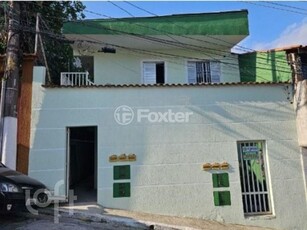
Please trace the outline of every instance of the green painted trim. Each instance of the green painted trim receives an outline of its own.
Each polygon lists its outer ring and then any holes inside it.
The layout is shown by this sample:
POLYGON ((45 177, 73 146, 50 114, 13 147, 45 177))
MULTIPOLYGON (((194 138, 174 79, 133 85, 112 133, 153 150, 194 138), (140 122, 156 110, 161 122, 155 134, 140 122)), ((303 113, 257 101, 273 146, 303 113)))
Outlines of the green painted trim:
POLYGON ((291 67, 288 65, 285 51, 276 51, 274 52, 257 52, 242 54, 239 55, 239 62, 241 82, 271 82, 288 81, 292 81, 292 76, 291 67))
POLYGON ((71 22, 65 23, 63 29, 64 34, 91 34, 118 35, 127 33, 141 35, 219 35, 249 35, 248 24, 248 10, 241 10, 239 11, 233 11, 212 13, 190 14, 183 14, 153 17, 126 18, 118 19, 95 19, 71 22))
POLYGON ((228 173, 213 173, 212 176, 213 188, 225 187, 229 187, 229 177, 228 173))
POLYGON ((114 166, 113 169, 113 179, 116 180, 126 180, 131 179, 130 176, 131 172, 130 174, 130 165, 120 165, 118 166, 114 166))
POLYGON ((130 197, 131 195, 131 190, 130 183, 113 183, 113 197, 115 198, 126 197, 130 197))
POLYGON ((214 205, 217 206, 224 206, 229 205, 230 207, 231 203, 231 198, 230 191, 214 191, 213 193, 214 201, 214 205))

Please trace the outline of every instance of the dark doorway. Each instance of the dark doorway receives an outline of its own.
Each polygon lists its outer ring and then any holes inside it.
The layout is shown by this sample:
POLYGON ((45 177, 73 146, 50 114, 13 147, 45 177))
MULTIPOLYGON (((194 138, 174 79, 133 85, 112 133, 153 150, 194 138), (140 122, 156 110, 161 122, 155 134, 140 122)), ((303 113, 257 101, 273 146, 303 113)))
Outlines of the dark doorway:
POLYGON ((164 68, 164 64, 162 61, 161 63, 157 63, 156 66, 156 83, 160 84, 164 84, 165 83, 164 68))
POLYGON ((77 200, 74 202, 97 202, 97 140, 97 127, 72 127, 68 129, 69 137, 69 144, 68 171, 69 175, 68 179, 69 183, 69 190, 73 190, 75 196, 77 196, 77 200))

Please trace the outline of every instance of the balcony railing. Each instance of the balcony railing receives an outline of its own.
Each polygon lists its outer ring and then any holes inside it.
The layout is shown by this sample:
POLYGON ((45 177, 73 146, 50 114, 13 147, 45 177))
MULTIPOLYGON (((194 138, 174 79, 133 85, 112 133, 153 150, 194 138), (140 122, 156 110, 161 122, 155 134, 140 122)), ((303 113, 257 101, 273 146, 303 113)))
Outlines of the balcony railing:
POLYGON ((79 86, 94 85, 94 83, 90 80, 89 79, 89 73, 87 72, 62 72, 61 75, 61 82, 60 80, 61 85, 66 86, 79 86))

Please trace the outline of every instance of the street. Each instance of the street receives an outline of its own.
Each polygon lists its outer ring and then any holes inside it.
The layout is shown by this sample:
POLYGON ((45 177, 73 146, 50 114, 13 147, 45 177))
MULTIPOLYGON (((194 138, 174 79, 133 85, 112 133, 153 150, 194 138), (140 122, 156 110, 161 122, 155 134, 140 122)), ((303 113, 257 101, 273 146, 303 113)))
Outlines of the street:
MULTIPOLYGON (((1 214, 0 219, 0 230, 11 230, 15 229, 22 230, 54 230, 67 230, 71 229, 78 230, 86 230, 93 229, 91 230, 102 229, 110 229, 108 230, 119 229, 123 230, 138 229, 135 227, 130 227, 120 223, 105 221, 107 220, 102 220, 99 222, 93 221, 89 219, 78 219, 65 216, 59 216, 59 223, 54 223, 54 215, 49 215, 43 214, 35 215, 26 212, 22 212, 22 213, 6 215, 8 214, 1 214)), ((138 228, 141 229, 149 229, 144 224, 144 228, 138 228)))

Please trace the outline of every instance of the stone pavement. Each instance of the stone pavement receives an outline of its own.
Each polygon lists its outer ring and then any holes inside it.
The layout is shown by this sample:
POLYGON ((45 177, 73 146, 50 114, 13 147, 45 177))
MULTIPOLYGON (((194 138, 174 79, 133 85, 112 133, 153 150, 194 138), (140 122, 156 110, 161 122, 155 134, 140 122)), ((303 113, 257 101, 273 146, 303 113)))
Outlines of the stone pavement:
POLYGON ((267 230, 272 228, 266 228, 229 224, 209 220, 205 220, 190 218, 175 217, 160 215, 156 215, 144 213, 129 211, 114 209, 104 208, 96 204, 78 204, 78 203, 73 206, 60 205, 59 209, 55 209, 51 206, 43 209, 39 209, 39 213, 51 215, 58 215, 62 217, 70 217, 89 222, 111 223, 133 228, 134 229, 159 229, 168 230, 172 229, 185 230, 194 230, 198 229, 215 230, 267 230))

